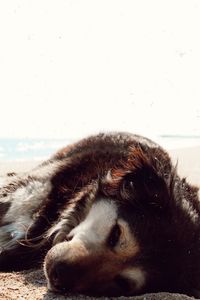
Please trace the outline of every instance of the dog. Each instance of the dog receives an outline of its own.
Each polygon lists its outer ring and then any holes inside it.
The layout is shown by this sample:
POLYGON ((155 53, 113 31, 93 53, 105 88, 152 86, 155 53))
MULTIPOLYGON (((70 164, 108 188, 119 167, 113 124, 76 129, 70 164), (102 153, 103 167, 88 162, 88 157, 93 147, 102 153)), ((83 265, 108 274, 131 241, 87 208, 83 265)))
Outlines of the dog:
POLYGON ((117 133, 103 133, 86 138, 62 149, 49 159, 28 173, 20 174, 9 174, 0 178, 0 270, 5 271, 27 269, 43 263, 48 289, 60 293, 67 292, 98 296, 108 296, 135 295, 150 292, 159 292, 163 291, 183 293, 199 297, 200 282, 200 196, 198 188, 187 183, 186 178, 180 178, 166 151, 157 144, 147 138, 133 134, 116 132, 117 133))

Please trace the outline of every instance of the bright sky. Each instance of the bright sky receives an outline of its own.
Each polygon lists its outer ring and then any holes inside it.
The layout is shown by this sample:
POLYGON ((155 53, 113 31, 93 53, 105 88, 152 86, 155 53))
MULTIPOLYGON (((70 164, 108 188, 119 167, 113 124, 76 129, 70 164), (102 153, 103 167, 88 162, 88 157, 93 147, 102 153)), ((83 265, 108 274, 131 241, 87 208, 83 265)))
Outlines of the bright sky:
POLYGON ((106 130, 124 130, 149 135, 162 133, 169 134, 193 134, 200 135, 200 2, 196 0, 140 0, 136 1, 116 0, 71 0, 10 0, 0 2, 0 98, 1 104, 0 137, 79 137, 94 132, 106 130))

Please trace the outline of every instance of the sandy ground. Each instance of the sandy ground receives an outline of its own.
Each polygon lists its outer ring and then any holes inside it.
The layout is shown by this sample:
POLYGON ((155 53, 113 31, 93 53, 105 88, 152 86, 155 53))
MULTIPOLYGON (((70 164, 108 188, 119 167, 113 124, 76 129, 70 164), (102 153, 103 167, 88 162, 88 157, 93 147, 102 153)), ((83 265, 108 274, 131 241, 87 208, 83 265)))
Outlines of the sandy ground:
MULTIPOLYGON (((51 293, 47 291, 46 286, 46 282, 42 270, 32 270, 21 272, 4 273, 0 273, 0 299, 4 300, 17 299, 21 300, 24 299, 34 299, 53 300, 57 299, 62 300, 70 299, 75 300, 79 299, 84 300, 92 300, 96 298, 82 296, 68 295, 63 296, 51 293)), ((195 184, 200 184, 200 147, 193 147, 189 148, 169 151, 175 163, 178 159, 178 167, 179 173, 186 177, 187 177, 188 181, 195 184)), ((162 293, 156 294, 151 294, 135 297, 120 297, 119 299, 123 300, 127 299, 142 300, 167 300, 171 299, 173 300, 186 299, 184 300, 194 299, 183 295, 176 294, 162 293)), ((16 163, 10 162, 0 162, 0 174, 13 171, 26 171, 30 169, 35 166, 38 162, 20 162, 16 163)), ((101 298, 104 299, 109 299, 107 298, 101 298)))

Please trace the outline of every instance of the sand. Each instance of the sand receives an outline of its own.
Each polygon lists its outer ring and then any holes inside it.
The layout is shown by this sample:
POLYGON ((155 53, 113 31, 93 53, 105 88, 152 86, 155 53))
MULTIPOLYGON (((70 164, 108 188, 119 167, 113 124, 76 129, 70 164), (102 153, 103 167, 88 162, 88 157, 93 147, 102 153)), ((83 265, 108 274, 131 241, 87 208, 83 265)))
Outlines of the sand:
MULTIPOLYGON (((10 300, 15 299, 23 300, 21 299, 50 300, 56 300, 54 299, 63 300, 70 299, 75 300, 79 299, 84 300, 91 300, 96 298, 91 297, 87 297, 79 295, 67 295, 63 296, 49 292, 48 293, 46 286, 46 282, 42 270, 36 270, 32 269, 32 270, 21 272, 4 273, 0 273, 0 299, 10 300)), ((200 146, 198 147, 194 147, 175 150, 169 151, 172 157, 174 162, 178 162, 178 169, 179 173, 187 178, 189 182, 197 185, 200 184, 200 146)), ((0 175, 8 172, 28 171, 39 163, 34 161, 30 162, 0 162, 0 175)), ((151 294, 135 297, 120 297, 119 299, 123 300, 127 299, 132 300, 132 299, 137 300, 165 300, 194 299, 183 295, 178 294, 160 293, 155 294, 151 294)), ((107 298, 100 298, 103 299, 109 299, 107 298)))

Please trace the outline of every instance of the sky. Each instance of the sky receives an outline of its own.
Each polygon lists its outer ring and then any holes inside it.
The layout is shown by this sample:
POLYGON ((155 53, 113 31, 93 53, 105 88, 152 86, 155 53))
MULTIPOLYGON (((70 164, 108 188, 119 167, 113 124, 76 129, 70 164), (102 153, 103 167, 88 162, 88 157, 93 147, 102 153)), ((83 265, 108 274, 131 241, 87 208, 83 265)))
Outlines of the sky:
POLYGON ((0 100, 1 104, 0 137, 57 138, 75 138, 95 132, 119 130, 132 132, 150 136, 160 134, 200 135, 200 2, 196 0, 145 0, 132 1, 104 0, 98 1, 78 0, 11 0, 0 2, 0 100))

